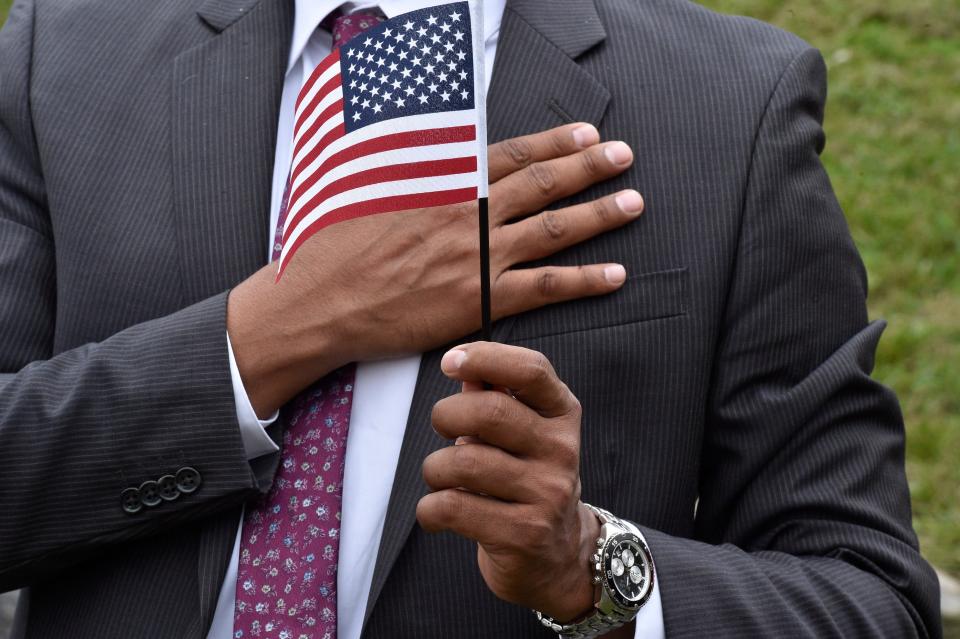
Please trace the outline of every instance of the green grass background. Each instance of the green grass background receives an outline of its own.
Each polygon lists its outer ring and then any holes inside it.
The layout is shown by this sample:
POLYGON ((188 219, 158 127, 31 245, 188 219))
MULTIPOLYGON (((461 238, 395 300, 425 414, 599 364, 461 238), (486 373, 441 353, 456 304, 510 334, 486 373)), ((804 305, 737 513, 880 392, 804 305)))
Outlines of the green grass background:
MULTIPOLYGON (((703 0, 703 4, 718 11, 752 16, 792 31, 822 50, 830 71, 830 92, 825 125, 828 142, 823 157, 870 275, 870 315, 890 321, 880 347, 875 376, 896 390, 904 407, 908 434, 907 467, 913 499, 914 519, 924 555, 947 572, 960 576, 960 266, 960 0, 703 0)), ((0 0, 0 21, 4 20, 10 0, 0 0)))

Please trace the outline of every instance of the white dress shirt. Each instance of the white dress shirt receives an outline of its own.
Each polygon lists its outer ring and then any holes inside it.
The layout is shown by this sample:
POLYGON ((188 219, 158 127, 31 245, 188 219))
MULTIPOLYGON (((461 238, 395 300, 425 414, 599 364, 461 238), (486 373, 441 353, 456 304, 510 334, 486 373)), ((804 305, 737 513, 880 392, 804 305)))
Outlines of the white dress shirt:
MULTIPOLYGON (((371 549, 379 548, 385 516, 420 365, 420 354, 383 361, 358 363, 345 459, 337 589, 338 639, 359 639, 375 562, 371 549)), ((271 207, 269 244, 266 248, 266 260, 271 258, 273 236, 291 160, 295 100, 309 73, 331 52, 331 34, 318 28, 323 19, 340 6, 350 11, 377 5, 388 18, 437 3, 437 1, 399 0, 344 3, 337 0, 295 0, 295 19, 279 117, 271 207)), ((267 420, 258 420, 243 386, 228 337, 228 351, 238 419, 247 456, 250 460, 279 449, 263 430, 277 418, 276 414, 267 420)), ((234 606, 242 523, 241 519, 230 561, 207 639, 230 639, 233 635, 234 606)), ((489 87, 505 0, 484 1, 485 81, 489 87)), ((659 587, 656 582, 651 598, 638 615, 636 637, 655 639, 664 637, 659 587)))

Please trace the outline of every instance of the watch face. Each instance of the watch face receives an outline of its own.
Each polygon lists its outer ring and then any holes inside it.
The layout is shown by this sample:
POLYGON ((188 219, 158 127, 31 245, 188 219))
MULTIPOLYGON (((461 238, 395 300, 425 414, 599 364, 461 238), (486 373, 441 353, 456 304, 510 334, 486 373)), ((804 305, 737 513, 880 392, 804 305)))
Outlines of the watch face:
POLYGON ((610 539, 604 546, 602 564, 603 574, 606 580, 608 593, 620 606, 631 607, 639 603, 648 593, 652 585, 652 569, 647 549, 637 536, 631 533, 622 533, 610 539))

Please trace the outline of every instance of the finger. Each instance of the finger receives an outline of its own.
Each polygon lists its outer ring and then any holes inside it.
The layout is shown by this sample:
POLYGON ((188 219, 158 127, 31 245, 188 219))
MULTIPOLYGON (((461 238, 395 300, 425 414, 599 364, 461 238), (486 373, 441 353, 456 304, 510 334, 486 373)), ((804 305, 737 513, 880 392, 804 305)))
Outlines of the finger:
POLYGON ((482 383, 468 382, 463 382, 461 388, 462 392, 466 392, 481 391, 487 390, 482 383))
POLYGON ((492 313, 496 319, 538 308, 549 304, 611 293, 621 287, 627 278, 624 266, 617 264, 589 265, 565 267, 550 266, 526 269, 513 269, 503 272, 493 284, 492 299, 492 313))
MULTIPOLYGON (((461 389, 463 393, 478 391, 485 391, 487 390, 482 383, 468 382, 462 382, 461 389)), ((473 436, 463 436, 455 438, 454 445, 460 445, 474 443, 482 443, 482 440, 473 436)))
POLYGON ((463 392, 479 391, 494 390, 505 393, 509 395, 509 390, 503 387, 489 388, 485 387, 482 383, 467 382, 463 382, 461 388, 463 392))
POLYGON ((424 479, 433 491, 438 491, 453 488, 461 488, 510 502, 536 503, 538 498, 533 479, 529 475, 529 467, 535 462, 525 462, 499 448, 484 444, 449 446, 436 451, 425 458, 422 469, 424 479))
POLYGON ((495 231, 500 237, 496 241, 501 241, 508 247, 505 253, 513 264, 540 259, 551 255, 565 248, 578 244, 599 234, 622 226, 636 219, 642 212, 644 204, 641 195, 633 190, 626 190, 591 202, 553 211, 546 211, 513 224, 501 226, 495 231))
POLYGON ((476 342, 459 346, 445 353, 441 360, 441 370, 449 377, 460 380, 481 381, 510 388, 516 398, 545 417, 556 417, 569 414, 579 410, 579 404, 568 388, 558 377, 552 365, 544 355, 535 351, 517 346, 488 342, 476 342))
POLYGON ((488 177, 491 184, 514 172, 527 167, 532 163, 563 156, 575 153, 598 143, 600 139, 599 133, 593 125, 585 123, 574 123, 531 135, 509 139, 488 147, 488 177))
POLYGON ((505 502, 466 491, 454 489, 447 489, 426 495, 417 503, 416 516, 421 526, 428 532, 450 531, 482 544, 496 544, 509 543, 515 536, 511 522, 523 521, 521 516, 526 505, 505 502))
POLYGON ((519 455, 529 455, 536 451, 539 441, 536 427, 540 417, 534 410, 511 396, 495 391, 480 391, 453 395, 440 400, 434 405, 432 413, 432 425, 439 435, 447 439, 454 439, 462 437, 475 437, 482 441, 519 455))
POLYGON ((555 201, 579 192, 592 185, 624 172, 633 162, 633 154, 629 146, 622 142, 611 142, 593 146, 572 155, 533 163, 523 169, 508 175, 490 187, 490 217, 496 224, 539 211, 555 201))

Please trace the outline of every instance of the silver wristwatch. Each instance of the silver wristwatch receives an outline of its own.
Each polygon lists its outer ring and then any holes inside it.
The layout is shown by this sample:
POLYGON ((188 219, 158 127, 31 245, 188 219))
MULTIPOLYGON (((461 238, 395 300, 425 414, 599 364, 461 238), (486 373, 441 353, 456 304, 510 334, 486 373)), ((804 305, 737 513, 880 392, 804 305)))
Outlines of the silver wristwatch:
POLYGON ((593 583, 601 588, 600 600, 595 604, 596 611, 583 619, 569 624, 560 624, 540 612, 536 613, 542 624, 556 632, 561 637, 572 639, 592 639, 631 622, 648 599, 653 589, 655 570, 651 554, 641 533, 632 523, 619 519, 607 511, 584 503, 601 521, 601 536, 596 540, 597 551, 590 559, 594 572, 593 583))

